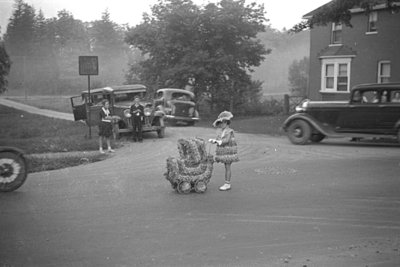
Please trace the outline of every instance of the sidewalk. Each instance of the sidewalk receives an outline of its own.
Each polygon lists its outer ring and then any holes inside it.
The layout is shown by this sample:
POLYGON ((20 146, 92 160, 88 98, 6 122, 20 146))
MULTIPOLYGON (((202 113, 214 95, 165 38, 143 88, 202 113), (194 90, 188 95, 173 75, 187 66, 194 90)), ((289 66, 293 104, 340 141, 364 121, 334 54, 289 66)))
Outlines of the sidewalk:
POLYGON ((42 109, 35 107, 27 105, 10 100, 0 97, 0 105, 2 105, 13 108, 31 113, 49 117, 54 118, 62 119, 71 121, 75 121, 74 120, 73 114, 65 113, 46 109, 42 109))

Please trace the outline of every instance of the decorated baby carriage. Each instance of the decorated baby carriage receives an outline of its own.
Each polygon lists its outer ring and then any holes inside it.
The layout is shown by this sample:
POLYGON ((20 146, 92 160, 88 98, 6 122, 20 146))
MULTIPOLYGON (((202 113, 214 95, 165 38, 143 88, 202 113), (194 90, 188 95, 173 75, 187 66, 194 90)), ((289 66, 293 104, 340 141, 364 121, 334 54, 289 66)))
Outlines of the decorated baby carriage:
POLYGON ((179 158, 169 157, 167 160, 167 171, 165 174, 166 179, 171 183, 172 188, 176 190, 177 192, 186 194, 192 191, 199 193, 204 193, 207 189, 207 185, 211 178, 214 160, 212 155, 206 151, 206 145, 205 140, 198 138, 187 138, 183 139, 179 139, 178 144, 179 158))

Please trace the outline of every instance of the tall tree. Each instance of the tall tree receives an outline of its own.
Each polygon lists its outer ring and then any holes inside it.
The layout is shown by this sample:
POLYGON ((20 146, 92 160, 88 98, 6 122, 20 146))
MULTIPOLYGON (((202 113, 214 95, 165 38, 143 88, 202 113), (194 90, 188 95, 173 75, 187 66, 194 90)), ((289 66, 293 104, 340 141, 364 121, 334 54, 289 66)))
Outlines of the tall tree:
POLYGON ((10 55, 21 56, 28 56, 32 51, 32 46, 34 38, 35 18, 35 12, 34 8, 26 3, 22 0, 16 0, 14 4, 14 10, 7 26, 7 30, 4 37, 5 44, 10 55))
POLYGON ((33 67, 31 72, 34 72, 30 86, 34 88, 34 91, 39 91, 53 92, 57 91, 57 83, 59 72, 55 50, 55 43, 56 37, 55 32, 50 25, 51 20, 44 17, 42 10, 39 11, 35 18, 34 37, 33 44, 34 49, 31 55, 31 61, 33 66, 40 66, 40 68, 33 67))
POLYGON ((128 66, 128 58, 129 48, 124 39, 126 31, 124 27, 117 24, 110 19, 110 14, 107 9, 102 15, 101 20, 94 21, 89 29, 89 31, 91 38, 91 49, 93 53, 99 56, 99 61, 101 65, 100 73, 103 81, 107 84, 119 84, 123 82, 125 72, 128 66))
POLYGON ((0 38, 0 94, 7 90, 7 84, 8 84, 7 80, 7 76, 9 73, 11 65, 10 59, 5 48, 4 43, 0 38))
POLYGON ((316 26, 324 26, 331 22, 340 22, 346 25, 351 27, 351 14, 350 9, 355 7, 359 7, 364 9, 366 13, 370 12, 375 5, 380 4, 386 4, 389 11, 399 12, 399 0, 333 0, 318 9, 311 18, 297 24, 290 31, 298 32, 316 26))
POLYGON ((156 86, 172 86, 184 88, 190 79, 197 95, 207 92, 220 107, 232 110, 241 100, 242 91, 252 82, 248 73, 263 60, 265 55, 269 53, 257 38, 257 33, 265 30, 264 6, 253 3, 246 5, 244 0, 223 0, 216 4, 209 4, 203 8, 198 7, 190 0, 160 0, 157 5, 152 6, 152 15, 145 15, 143 23, 130 30, 126 39, 129 44, 137 47, 147 55, 147 59, 141 63, 140 68, 136 66, 131 70, 141 70, 140 77, 147 83, 156 86))
POLYGON ((78 56, 90 54, 90 38, 85 24, 80 20, 75 19, 71 12, 66 10, 62 10, 57 13, 57 18, 52 19, 49 26, 54 30, 55 38, 55 51, 59 70, 60 68, 59 82, 60 86, 59 90, 67 90, 69 88, 82 86, 81 79, 77 79, 78 56))
POLYGON ((32 77, 32 73, 28 71, 31 68, 30 59, 34 50, 34 45, 33 47, 34 39, 35 17, 35 11, 33 7, 21 0, 16 0, 14 4, 14 9, 8 23, 6 32, 4 36, 4 43, 11 60, 13 62, 12 67, 10 70, 9 79, 10 87, 24 88, 26 84, 30 83, 32 77))
POLYGON ((56 37, 56 45, 59 55, 61 56, 70 54, 79 51, 89 51, 90 45, 88 34, 85 24, 80 20, 75 19, 73 15, 68 11, 64 9, 58 12, 57 17, 54 21, 54 26, 56 37))

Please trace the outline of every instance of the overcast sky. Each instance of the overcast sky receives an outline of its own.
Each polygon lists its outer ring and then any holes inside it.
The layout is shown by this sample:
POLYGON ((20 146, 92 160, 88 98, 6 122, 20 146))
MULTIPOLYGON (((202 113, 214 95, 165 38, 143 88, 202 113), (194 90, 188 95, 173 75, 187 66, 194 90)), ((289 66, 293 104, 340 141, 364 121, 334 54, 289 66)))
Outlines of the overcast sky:
MULTIPOLYGON (((73 14, 75 19, 79 19, 83 21, 88 21, 99 20, 103 12, 108 9, 111 16, 111 20, 119 24, 127 24, 134 26, 141 22, 143 12, 150 12, 150 6, 155 4, 158 0, 25 0, 25 2, 33 6, 37 11, 41 9, 46 18, 56 17, 58 11, 65 9, 73 14)), ((252 2, 263 3, 267 12, 266 17, 270 20, 269 22, 273 28, 281 30, 285 27, 288 29, 300 21, 302 16, 312 10, 330 1, 331 0, 247 0, 248 3, 252 2)), ((6 30, 6 26, 13 10, 14 0, 0 0, 0 19, 1 33, 4 34, 6 30)), ((220 2, 217 0, 192 0, 197 4, 202 5, 211 2, 220 2)))

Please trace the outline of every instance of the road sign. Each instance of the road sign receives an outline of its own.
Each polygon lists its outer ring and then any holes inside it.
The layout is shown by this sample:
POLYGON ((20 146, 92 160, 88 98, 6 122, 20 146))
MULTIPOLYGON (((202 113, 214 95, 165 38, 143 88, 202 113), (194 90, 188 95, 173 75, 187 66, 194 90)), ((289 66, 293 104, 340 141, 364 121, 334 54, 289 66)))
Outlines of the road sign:
POLYGON ((99 71, 98 60, 98 56, 79 56, 79 75, 98 75, 99 71))

